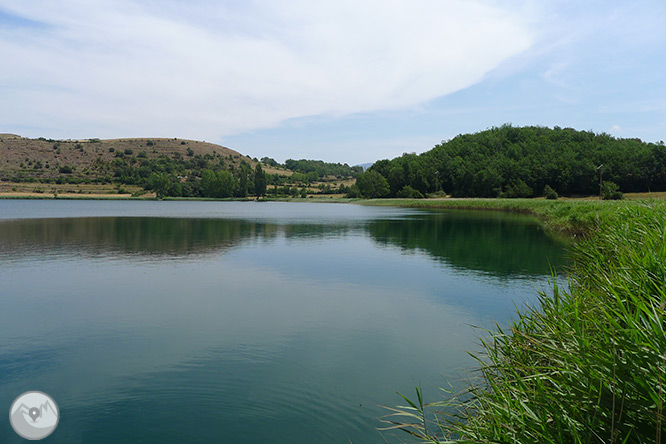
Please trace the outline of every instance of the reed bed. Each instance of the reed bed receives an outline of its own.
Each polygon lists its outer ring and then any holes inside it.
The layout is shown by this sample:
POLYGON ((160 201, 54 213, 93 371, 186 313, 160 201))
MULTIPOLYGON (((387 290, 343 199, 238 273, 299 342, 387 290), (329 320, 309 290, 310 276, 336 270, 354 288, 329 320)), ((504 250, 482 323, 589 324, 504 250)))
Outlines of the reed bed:
MULTIPOLYGON (((568 291, 563 291, 554 284, 551 293, 540 295, 540 307, 524 309, 507 329, 499 326, 485 336, 481 354, 476 355, 479 379, 464 392, 433 404, 424 404, 422 394, 417 390, 417 401, 395 408, 385 420, 388 428, 400 428, 426 442, 533 443, 666 443, 666 205, 660 201, 626 203, 611 204, 594 214, 585 203, 573 211, 573 221, 582 216, 588 235, 575 241, 571 247, 573 260, 568 291), (434 411, 434 424, 428 424, 434 411)), ((556 213, 563 208, 543 208, 541 214, 556 213)))

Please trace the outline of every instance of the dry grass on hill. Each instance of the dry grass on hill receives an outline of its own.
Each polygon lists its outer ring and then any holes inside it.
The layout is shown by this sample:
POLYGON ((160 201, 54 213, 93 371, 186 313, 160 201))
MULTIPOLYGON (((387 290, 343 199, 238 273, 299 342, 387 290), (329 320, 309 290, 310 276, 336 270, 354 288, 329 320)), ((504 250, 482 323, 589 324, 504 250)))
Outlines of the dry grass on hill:
POLYGON ((186 159, 190 156, 203 155, 221 156, 230 164, 239 165, 242 159, 254 167, 255 163, 252 159, 226 147, 211 143, 174 138, 145 138, 101 140, 97 139, 75 140, 30 139, 11 134, 0 134, 0 179, 6 180, 20 173, 37 179, 58 177, 60 167, 70 167, 78 175, 94 176, 103 170, 102 165, 113 161, 118 152, 124 155, 153 159, 165 155, 171 158, 179 156, 186 159))

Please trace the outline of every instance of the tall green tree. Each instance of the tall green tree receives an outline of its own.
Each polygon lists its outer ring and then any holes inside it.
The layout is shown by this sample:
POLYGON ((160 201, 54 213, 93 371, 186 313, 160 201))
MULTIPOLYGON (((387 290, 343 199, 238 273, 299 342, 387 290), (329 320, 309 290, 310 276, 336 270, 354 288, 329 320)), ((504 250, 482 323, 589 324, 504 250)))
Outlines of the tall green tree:
POLYGON ((366 198, 376 198, 387 197, 390 193, 390 189, 389 184, 385 177, 375 171, 371 170, 362 174, 357 180, 357 185, 362 196, 366 198))
POLYGON ((266 188, 267 184, 266 175, 262 168, 261 164, 257 162, 255 169, 254 180, 255 190, 255 195, 258 197, 264 196, 266 193, 266 188))
POLYGON ((219 189, 220 187, 218 178, 214 171, 208 169, 201 172, 201 193, 203 197, 217 197, 220 193, 219 189))
POLYGON ((237 191, 237 197, 247 197, 249 189, 249 184, 250 180, 249 179, 250 169, 246 162, 242 162, 238 173, 239 175, 238 179, 239 185, 237 191))
POLYGON ((238 186, 238 183, 235 178, 230 172, 225 170, 222 170, 217 172, 218 187, 219 193, 216 197, 226 198, 234 195, 235 191, 238 186))

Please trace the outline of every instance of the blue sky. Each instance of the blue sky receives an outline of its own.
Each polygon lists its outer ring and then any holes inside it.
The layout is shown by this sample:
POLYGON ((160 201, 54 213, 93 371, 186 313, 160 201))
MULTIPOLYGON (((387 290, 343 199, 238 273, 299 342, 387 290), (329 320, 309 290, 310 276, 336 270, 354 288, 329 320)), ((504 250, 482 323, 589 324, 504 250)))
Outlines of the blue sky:
POLYGON ((666 140, 666 4, 663 0, 609 1, 531 0, 195 0, 186 1, 166 0, 0 0, 0 132, 48 138, 182 137, 216 142, 254 157, 307 158, 354 164, 395 157, 405 152, 421 152, 460 133, 475 132, 503 124, 571 127, 652 141, 666 140))

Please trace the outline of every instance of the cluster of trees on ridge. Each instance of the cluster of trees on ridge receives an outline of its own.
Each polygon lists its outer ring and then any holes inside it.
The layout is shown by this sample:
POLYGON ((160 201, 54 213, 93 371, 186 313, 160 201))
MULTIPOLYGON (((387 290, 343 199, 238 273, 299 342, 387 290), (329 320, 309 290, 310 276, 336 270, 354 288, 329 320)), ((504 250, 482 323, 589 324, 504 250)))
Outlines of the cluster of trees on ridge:
POLYGON ((473 134, 460 135, 449 141, 437 145, 431 150, 419 155, 409 154, 390 160, 380 160, 359 177, 348 193, 349 197, 409 197, 416 198, 443 191, 455 197, 535 197, 545 195, 599 195, 600 172, 602 173, 605 190, 610 197, 618 197, 617 188, 625 192, 666 191, 666 146, 662 143, 646 143, 638 139, 619 139, 609 135, 558 127, 514 127, 508 124, 473 134))

